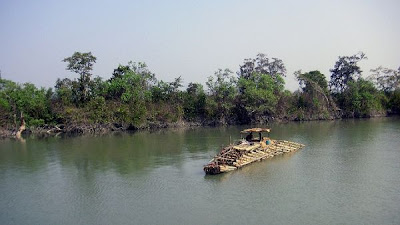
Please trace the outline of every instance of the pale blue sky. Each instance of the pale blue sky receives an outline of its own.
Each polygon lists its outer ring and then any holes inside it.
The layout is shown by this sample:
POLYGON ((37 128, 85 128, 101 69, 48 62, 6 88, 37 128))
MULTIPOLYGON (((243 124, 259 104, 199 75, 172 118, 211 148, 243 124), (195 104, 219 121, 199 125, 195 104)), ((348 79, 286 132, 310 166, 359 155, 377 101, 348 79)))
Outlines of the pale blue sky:
POLYGON ((353 0, 343 1, 258 1, 254 0, 244 1, 227 0, 201 1, 90 1, 79 0, 59 1, 54 0, 43 1, 0 0, 0 69, 4 78, 20 82, 31 82, 40 86, 53 87, 57 78, 77 76, 65 70, 66 64, 60 60, 72 55, 74 51, 91 51, 98 59, 94 67, 94 74, 109 79, 114 68, 129 61, 144 61, 159 79, 170 81, 175 77, 182 76, 185 82, 200 82, 204 84, 208 76, 219 68, 229 68, 236 72, 245 58, 254 57, 260 52, 282 59, 287 68, 286 88, 293 91, 299 87, 293 76, 294 71, 300 69, 304 71, 319 70, 329 78, 329 69, 332 68, 339 55, 351 55, 361 51, 367 53, 368 59, 360 64, 366 77, 370 69, 382 66, 397 69, 400 65, 400 1, 396 0, 357 1, 353 0))

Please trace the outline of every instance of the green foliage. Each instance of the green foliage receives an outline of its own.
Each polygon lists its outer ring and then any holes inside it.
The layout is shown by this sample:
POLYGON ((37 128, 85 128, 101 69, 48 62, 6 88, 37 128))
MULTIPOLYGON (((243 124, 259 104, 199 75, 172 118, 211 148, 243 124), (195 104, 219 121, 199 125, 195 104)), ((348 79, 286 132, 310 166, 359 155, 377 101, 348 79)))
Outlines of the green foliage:
POLYGON ((127 73, 121 80, 118 87, 119 88, 121 92, 121 96, 119 96, 123 103, 134 104, 144 104, 147 99, 149 99, 150 95, 149 96, 149 91, 145 89, 146 88, 142 86, 142 78, 140 75, 133 73, 127 73))
POLYGON ((232 110, 234 107, 234 101, 236 94, 236 79, 232 76, 232 72, 228 69, 223 70, 219 68, 215 73, 213 78, 211 75, 206 83, 209 90, 210 96, 207 100, 207 112, 210 117, 217 120, 222 121, 222 123, 227 123, 227 121, 231 116, 232 110), (214 81, 214 76, 216 78, 214 81))
POLYGON ((28 126, 33 125, 40 125, 46 122, 50 122, 53 118, 50 107, 50 98, 52 97, 52 93, 51 89, 37 88, 32 84, 28 83, 21 85, 8 80, 0 79, 0 110, 4 112, 4 115, 2 116, 2 120, 4 124, 9 123, 9 124, 13 123, 14 115, 18 116, 22 113, 26 120, 28 126))
POLYGON ((186 94, 179 89, 183 86, 181 77, 177 77, 173 82, 165 82, 161 80, 155 85, 151 88, 152 104, 152 112, 150 112, 152 120, 164 122, 175 122, 180 121, 184 117, 186 94))
POLYGON ((140 67, 138 67, 136 63, 129 62, 127 66, 120 66, 115 70, 114 71, 113 76, 106 85, 97 85, 100 91, 105 90, 106 97, 109 99, 121 100, 126 103, 144 102, 148 100, 151 96, 150 87, 150 83, 154 77, 148 70, 145 63, 139 63, 140 67), (116 73, 116 70, 122 70, 123 67, 123 71, 116 73))
POLYGON ((66 69, 79 74, 82 76, 91 75, 90 73, 93 68, 93 66, 96 61, 96 57, 91 54, 91 52, 85 53, 76 52, 70 57, 68 57, 63 60, 63 62, 67 62, 68 64, 66 69))
POLYGON ((240 104, 244 106, 249 115, 250 116, 267 115, 271 115, 275 113, 276 106, 278 102, 280 93, 283 91, 284 85, 284 81, 278 74, 276 78, 279 82, 276 82, 272 76, 265 74, 253 73, 249 79, 239 78, 238 87, 241 91, 239 98, 240 100, 240 104))
POLYGON ((300 87, 302 88, 303 92, 311 93, 311 94, 315 92, 322 92, 326 94, 328 93, 328 84, 325 75, 321 73, 318 71, 311 71, 307 73, 301 73, 301 71, 294 72, 296 77, 299 82, 300 87))
POLYGON ((341 107, 347 117, 368 117, 380 110, 382 110, 382 103, 378 100, 380 100, 380 95, 378 91, 374 86, 372 82, 360 78, 356 81, 352 81, 348 83, 348 87, 345 92, 340 95, 341 107))
MULTIPOLYGON (((59 112, 58 117, 63 121, 69 121, 75 123, 102 123, 115 122, 127 125, 139 125, 145 121, 147 110, 146 105, 151 99, 150 85, 154 79, 154 75, 147 68, 146 63, 136 63, 130 62, 125 66, 119 66, 115 69, 112 78, 104 82, 99 76, 84 84, 86 90, 87 89, 85 102, 82 102, 81 81, 72 81, 68 79, 57 80, 56 87, 56 96, 61 105, 65 107, 64 112, 59 112), (80 108, 74 109, 70 104, 73 103, 80 108), (76 113, 81 115, 72 115, 76 113)), ((90 70, 82 72, 86 77, 90 70)), ((75 57, 82 57, 81 54, 75 57)))
POLYGON ((37 127, 41 126, 45 124, 45 121, 42 119, 31 119, 29 123, 31 125, 29 126, 37 127))
POLYGON ((392 69, 384 68, 380 66, 380 67, 377 68, 370 71, 374 73, 368 78, 379 88, 379 89, 387 93, 393 92, 394 91, 399 88, 400 88, 400 66, 397 71, 392 69))
POLYGON ((329 84, 332 92, 328 92, 328 83, 324 75, 317 71, 303 72, 299 71, 295 73, 301 89, 293 93, 284 90, 284 81, 282 77, 286 75, 286 69, 281 59, 269 58, 264 54, 258 54, 255 59, 245 59, 237 74, 237 80, 229 69, 218 69, 214 75, 209 77, 206 83, 208 90, 207 94, 200 83, 190 83, 184 90, 181 77, 176 78, 171 82, 157 81, 155 75, 148 69, 146 64, 130 62, 126 65, 120 65, 115 69, 110 80, 104 80, 100 77, 91 78, 91 70, 97 59, 89 53, 76 53, 62 61, 68 62, 67 69, 80 75, 79 79, 72 80, 67 78, 57 80, 54 94, 52 89, 37 88, 32 84, 19 84, 0 78, 0 127, 14 127, 22 112, 29 126, 39 126, 51 123, 79 124, 94 123, 113 123, 133 127, 182 121, 225 123, 240 123, 265 122, 273 117, 292 120, 327 119, 339 116, 339 111, 346 117, 367 117, 387 110, 393 113, 400 113, 399 71, 378 67, 369 81, 359 78, 361 71, 356 63, 365 58, 365 54, 361 53, 348 57, 340 57, 331 71, 331 80, 329 84), (337 110, 336 104, 341 107, 337 110))
POLYGON ((388 105, 388 109, 390 109, 392 113, 396 113, 399 114, 400 112, 400 88, 398 88, 390 94, 389 99, 388 105))
POLYGON ((157 85, 153 86, 151 90, 152 96, 152 101, 155 103, 162 102, 166 102, 177 103, 181 102, 181 91, 178 89, 183 86, 181 77, 177 77, 173 82, 165 82, 161 80, 161 81, 157 82, 157 85))
POLYGON ((357 63, 363 59, 367 59, 366 55, 362 51, 360 53, 350 56, 339 57, 338 61, 335 64, 334 68, 330 70, 331 74, 331 79, 329 84, 332 92, 335 93, 342 93, 346 89, 349 82, 353 81, 360 76, 362 72, 360 68, 357 63))
POLYGON ((9 85, 13 85, 16 84, 10 81, 6 80, 0 78, 0 126, 5 126, 11 122, 12 114, 11 99, 9 95, 10 94, 6 92, 6 89, 10 89, 9 85))
POLYGON ((109 100, 119 101, 127 107, 121 105, 118 111, 117 110, 117 115, 120 115, 118 119, 124 123, 130 123, 134 125, 138 125, 145 120, 146 108, 146 104, 151 98, 151 92, 148 85, 150 81, 151 77, 147 70, 146 72, 142 66, 140 70, 131 62, 128 66, 124 67, 124 71, 118 75, 114 76, 110 79, 106 85, 100 85, 99 91, 105 89, 105 95, 109 100))
POLYGON ((244 60, 243 65, 240 66, 240 69, 238 73, 239 77, 239 78, 250 79, 251 79, 252 74, 256 73, 261 74, 267 74, 273 77, 273 78, 277 78, 279 76, 286 76, 286 68, 282 60, 277 58, 268 58, 266 54, 260 53, 258 53, 255 59, 249 58, 244 60))
MULTIPOLYGON (((302 118, 304 118, 304 114, 309 115, 308 117, 311 119, 325 119, 331 117, 330 115, 336 115, 336 105, 331 98, 328 91, 328 84, 326 79, 324 75, 318 71, 311 71, 307 73, 301 73, 301 71, 296 71, 295 76, 299 82, 300 87, 302 92, 298 93, 297 105, 299 109, 303 110, 302 118)), ((302 119, 299 116, 298 119, 302 119)))
POLYGON ((247 123, 253 120, 260 122, 264 121, 263 117, 273 115, 277 110, 277 104, 284 88, 284 81, 282 77, 286 75, 286 69, 282 60, 275 58, 269 59, 265 54, 259 53, 255 59, 245 59, 243 65, 240 66, 238 85, 239 94, 237 99, 235 112, 236 112, 238 120, 242 123, 247 123))
POLYGON ((189 121, 195 120, 197 117, 197 119, 201 119, 205 117, 206 107, 206 95, 201 84, 197 83, 189 83, 188 87, 185 94, 183 106, 184 114, 184 118, 189 121))
POLYGON ((106 96, 107 92, 108 85, 107 83, 103 81, 101 77, 97 76, 89 83, 90 94, 91 98, 94 98, 98 96, 106 96))
POLYGON ((78 99, 78 98, 76 95, 75 97, 74 86, 77 86, 72 83, 75 82, 67 78, 62 79, 64 80, 58 79, 57 79, 55 87, 55 91, 57 98, 61 101, 63 105, 69 105, 72 103, 77 103, 78 99))
POLYGON ((109 113, 109 109, 107 108, 105 98, 102 96, 96 96, 90 100, 86 106, 88 113, 90 121, 94 123, 105 123, 110 121, 108 121, 109 117, 108 115, 109 113))
POLYGON ((153 86, 151 90, 152 101, 155 103, 163 102, 167 101, 168 97, 167 98, 167 94, 169 91, 169 84, 163 81, 159 81, 158 83, 157 81, 157 85, 153 86))
POLYGON ((77 98, 76 103, 80 104, 88 101, 90 97, 90 92, 89 94, 90 89, 89 84, 90 86, 91 71, 95 62, 96 62, 96 57, 91 54, 91 52, 85 53, 75 52, 72 56, 64 59, 63 61, 68 63, 66 69, 79 74, 78 83, 77 88, 75 85, 73 89, 76 94, 77 98))

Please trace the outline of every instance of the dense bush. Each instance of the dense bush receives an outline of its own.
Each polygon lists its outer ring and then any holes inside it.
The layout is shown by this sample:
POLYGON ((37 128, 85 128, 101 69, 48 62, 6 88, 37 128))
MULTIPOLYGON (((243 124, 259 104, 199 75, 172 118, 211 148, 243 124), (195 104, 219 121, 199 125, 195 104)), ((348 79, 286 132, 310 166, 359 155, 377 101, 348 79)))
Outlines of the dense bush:
POLYGON ((46 123, 51 123, 53 120, 53 115, 50 107, 53 94, 51 89, 39 88, 41 89, 36 88, 33 84, 27 83, 21 85, 8 80, 0 79, 0 111, 2 112, 1 121, 2 125, 10 124, 14 124, 17 116, 18 119, 23 114, 28 125, 37 126, 46 123))
POLYGON ((126 65, 119 65, 114 71, 110 79, 104 80, 99 77, 92 78, 91 71, 96 59, 91 53, 75 53, 72 57, 66 58, 67 69, 80 74, 79 79, 72 80, 68 78, 57 79, 54 94, 52 89, 37 88, 31 83, 20 84, 0 78, 0 127, 15 127, 21 114, 25 117, 28 126, 39 126, 52 123, 79 124, 93 123, 98 124, 114 123, 123 126, 141 126, 150 123, 166 123, 183 121, 200 122, 219 124, 245 124, 254 122, 259 123, 267 122, 272 118, 295 120, 326 119, 341 117, 367 117, 379 114, 385 114, 387 110, 392 113, 400 113, 400 70, 392 70, 380 67, 374 70, 372 78, 366 80, 361 77, 361 70, 356 64, 366 56, 362 53, 348 57, 340 57, 331 71, 330 90, 325 76, 318 71, 302 72, 294 72, 301 88, 293 93, 284 89, 284 79, 286 69, 282 60, 275 58, 270 59, 264 54, 258 54, 255 59, 245 59, 236 76, 228 69, 219 69, 206 81, 207 91, 199 83, 190 83, 185 90, 180 76, 171 82, 158 80, 145 63, 136 63, 130 62, 126 65))
POLYGON ((378 90, 374 86, 372 82, 360 78, 356 81, 352 81, 348 83, 348 87, 343 93, 338 96, 341 109, 342 107, 343 112, 346 117, 368 117, 377 113, 383 110, 383 106, 381 100, 383 94, 378 92, 378 90))

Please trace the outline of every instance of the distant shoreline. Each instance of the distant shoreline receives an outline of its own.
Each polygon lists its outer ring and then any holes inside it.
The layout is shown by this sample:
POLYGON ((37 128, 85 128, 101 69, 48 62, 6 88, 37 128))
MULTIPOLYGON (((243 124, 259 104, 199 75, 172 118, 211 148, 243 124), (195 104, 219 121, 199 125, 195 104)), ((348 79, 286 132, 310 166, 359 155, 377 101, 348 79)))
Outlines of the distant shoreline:
MULTIPOLYGON (((57 125, 48 125, 37 127, 28 128, 22 133, 24 137, 33 135, 40 138, 63 135, 70 136, 94 135, 99 134, 99 135, 119 132, 126 133, 149 130, 158 130, 180 128, 210 127, 237 126, 237 125, 260 126, 264 127, 271 123, 276 123, 280 124, 283 123, 300 122, 323 121, 334 121, 354 119, 357 120, 388 117, 398 117, 398 114, 377 114, 369 117, 353 118, 342 118, 320 119, 316 119, 292 120, 275 118, 271 119, 269 123, 257 123, 241 124, 237 123, 231 124, 223 124, 212 122, 204 123, 183 121, 163 123, 162 122, 156 123, 149 123, 140 127, 128 126, 123 126, 115 123, 103 124, 92 124, 70 125, 65 125, 61 124, 57 125)), ((15 129, 10 129, 0 128, 0 139, 17 139, 15 129)))
POLYGON ((92 71, 97 59, 91 52, 75 52, 72 56, 62 59, 66 64, 66 70, 79 74, 79 79, 58 78, 54 88, 39 88, 30 83, 19 84, 13 81, 0 78, 0 130, 0 137, 11 137, 29 133, 40 136, 65 134, 70 135, 107 133, 114 131, 128 132, 138 130, 167 128, 172 127, 190 127, 228 125, 267 124, 275 122, 322 120, 330 120, 346 118, 364 118, 400 114, 400 70, 379 67, 371 71, 371 75, 367 80, 360 76, 362 71, 357 63, 367 57, 363 52, 348 56, 339 56, 330 72, 330 80, 318 70, 305 72, 297 71, 294 74, 299 84, 299 89, 293 92, 286 90, 284 78, 287 74, 285 64, 281 59, 270 57, 262 53, 257 54, 255 58, 246 58, 235 73, 229 69, 217 69, 213 75, 209 76, 206 90, 202 84, 190 82, 185 89, 181 75, 170 82, 157 79, 155 73, 151 72, 145 62, 129 62, 125 65, 120 64, 114 70, 110 79, 104 80, 100 77, 93 77, 92 71))

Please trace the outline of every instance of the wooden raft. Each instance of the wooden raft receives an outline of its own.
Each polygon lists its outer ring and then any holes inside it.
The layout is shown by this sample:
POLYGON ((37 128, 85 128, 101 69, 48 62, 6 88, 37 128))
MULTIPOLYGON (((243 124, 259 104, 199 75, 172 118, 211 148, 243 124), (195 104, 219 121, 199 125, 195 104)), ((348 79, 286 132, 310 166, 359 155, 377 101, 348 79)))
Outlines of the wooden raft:
POLYGON ((270 144, 266 144, 265 139, 261 142, 246 143, 237 145, 231 145, 226 147, 222 149, 220 153, 213 158, 204 168, 205 173, 210 175, 226 172, 232 171, 239 168, 256 161, 260 161, 260 160, 274 157, 274 156, 299 150, 305 146, 298 143, 282 140, 270 140, 270 144))

